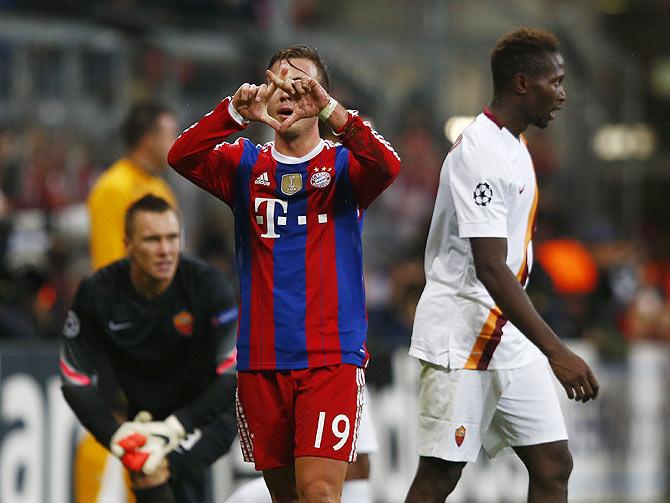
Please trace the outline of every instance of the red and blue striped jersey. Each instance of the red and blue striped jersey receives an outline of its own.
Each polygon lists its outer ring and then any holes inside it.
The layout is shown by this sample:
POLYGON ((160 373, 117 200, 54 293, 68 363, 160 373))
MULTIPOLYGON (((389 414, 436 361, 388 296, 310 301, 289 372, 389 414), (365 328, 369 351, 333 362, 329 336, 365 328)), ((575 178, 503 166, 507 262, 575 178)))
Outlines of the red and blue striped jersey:
POLYGON ((273 143, 258 146, 243 137, 230 144, 224 138, 245 128, 227 97, 215 109, 189 128, 177 139, 168 156, 168 162, 177 172, 229 205, 234 213, 236 255, 241 294, 237 346, 237 370, 298 369, 345 363, 364 366, 368 357, 365 343, 367 327, 364 290, 361 234, 364 210, 394 179, 400 169, 400 159, 388 143, 353 111, 340 134, 342 144, 322 140, 311 152, 300 158, 286 157, 275 150, 273 143))

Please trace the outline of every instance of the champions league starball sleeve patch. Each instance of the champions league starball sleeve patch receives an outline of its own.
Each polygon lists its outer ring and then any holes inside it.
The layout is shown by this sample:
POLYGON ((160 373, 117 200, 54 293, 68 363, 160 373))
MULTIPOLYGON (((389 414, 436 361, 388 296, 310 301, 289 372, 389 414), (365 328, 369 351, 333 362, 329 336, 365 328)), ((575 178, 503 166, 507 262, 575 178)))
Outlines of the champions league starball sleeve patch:
POLYGON ((477 184, 473 193, 474 200, 477 205, 482 207, 488 205, 491 201, 493 196, 493 192, 491 186, 486 182, 481 182, 477 184))
POLYGON ((69 310, 63 327, 63 335, 68 338, 74 338, 78 336, 81 329, 81 325, 79 319, 77 315, 73 310, 69 310))

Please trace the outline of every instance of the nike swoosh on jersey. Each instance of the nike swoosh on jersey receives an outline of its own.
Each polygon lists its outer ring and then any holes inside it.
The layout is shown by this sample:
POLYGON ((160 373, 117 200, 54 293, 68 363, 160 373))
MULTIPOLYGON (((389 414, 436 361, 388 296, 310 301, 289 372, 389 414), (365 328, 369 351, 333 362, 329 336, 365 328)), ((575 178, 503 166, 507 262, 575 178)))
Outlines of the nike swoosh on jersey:
POLYGON ((125 322, 117 323, 113 321, 110 320, 109 325, 109 329, 113 331, 117 331, 125 329, 125 328, 129 328, 132 324, 131 322, 125 322))
POLYGON ((523 187, 519 189, 519 194, 523 193, 526 187, 525 184, 523 187))
POLYGON ((200 429, 196 428, 192 433, 188 435, 185 439, 180 442, 179 447, 184 451, 188 451, 202 438, 202 434, 200 429))
POLYGON ((150 434, 154 437, 161 439, 166 444, 167 444, 171 441, 170 440, 168 436, 156 433, 154 433, 150 434))

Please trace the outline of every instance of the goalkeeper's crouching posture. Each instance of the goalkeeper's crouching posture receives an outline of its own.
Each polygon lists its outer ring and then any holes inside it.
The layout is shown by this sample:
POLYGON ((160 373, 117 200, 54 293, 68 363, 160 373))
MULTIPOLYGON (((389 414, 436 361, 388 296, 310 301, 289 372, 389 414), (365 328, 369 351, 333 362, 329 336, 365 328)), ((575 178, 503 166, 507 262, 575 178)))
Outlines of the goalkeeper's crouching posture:
POLYGON ((210 465, 228 451, 237 431, 233 415, 235 396, 235 342, 237 307, 230 288, 221 274, 204 263, 180 255, 181 224, 177 212, 163 199, 148 194, 129 207, 125 221, 126 258, 100 270, 80 284, 64 327, 60 366, 64 396, 82 424, 104 446, 120 459, 129 472, 137 503, 200 503, 211 501, 207 482, 210 465))

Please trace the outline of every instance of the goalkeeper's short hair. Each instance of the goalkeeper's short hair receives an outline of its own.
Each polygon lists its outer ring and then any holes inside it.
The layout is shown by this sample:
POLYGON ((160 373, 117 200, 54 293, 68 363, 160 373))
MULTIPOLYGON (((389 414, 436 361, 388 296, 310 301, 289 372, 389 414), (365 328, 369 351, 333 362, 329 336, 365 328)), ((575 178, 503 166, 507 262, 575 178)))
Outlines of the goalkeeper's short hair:
POLYGON ((160 197, 150 193, 137 200, 129 206, 125 213, 124 224, 125 236, 129 238, 132 234, 135 215, 139 212, 146 211, 144 212, 163 213, 168 211, 172 211, 176 214, 181 226, 181 219, 178 211, 167 201, 160 197))

